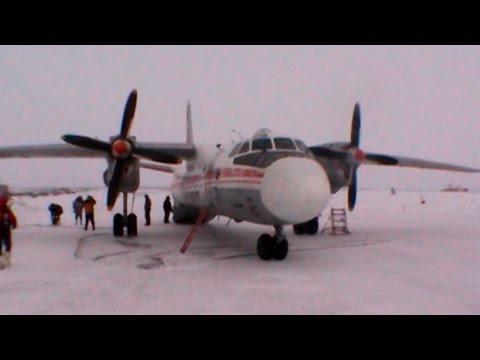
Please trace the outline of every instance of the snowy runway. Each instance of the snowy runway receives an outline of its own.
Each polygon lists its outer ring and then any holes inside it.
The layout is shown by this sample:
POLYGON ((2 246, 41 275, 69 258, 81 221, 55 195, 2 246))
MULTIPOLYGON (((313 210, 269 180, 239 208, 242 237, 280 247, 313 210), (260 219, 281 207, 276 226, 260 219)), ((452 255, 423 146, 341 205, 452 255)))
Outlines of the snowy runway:
MULTIPOLYGON (((104 210, 104 192, 92 193, 97 200, 96 213, 97 230, 93 232, 74 225, 74 218, 70 211, 73 194, 38 198, 16 197, 13 208, 19 220, 19 227, 13 234, 12 268, 0 271, 0 314, 480 314, 480 257, 479 236, 480 193, 423 193, 426 205, 419 204, 419 192, 400 192, 391 197, 388 191, 360 191, 356 211, 347 217, 351 235, 333 236, 321 234, 312 237, 296 236, 290 226, 286 230, 291 252, 285 261, 261 261, 256 254, 256 240, 263 232, 272 233, 270 227, 245 223, 237 224, 221 217, 200 228, 186 254, 180 254, 180 248, 190 228, 173 224, 163 225, 161 206, 165 192, 149 192, 153 202, 151 227, 143 227, 141 201, 135 204, 139 222, 139 236, 133 239, 112 237, 110 229, 111 215, 104 210), (53 200, 65 208, 61 227, 49 226, 47 207, 53 200)), ((333 198, 332 206, 345 207, 345 193, 340 193, 333 198)), ((320 219, 322 228, 328 217, 327 210, 320 219)))

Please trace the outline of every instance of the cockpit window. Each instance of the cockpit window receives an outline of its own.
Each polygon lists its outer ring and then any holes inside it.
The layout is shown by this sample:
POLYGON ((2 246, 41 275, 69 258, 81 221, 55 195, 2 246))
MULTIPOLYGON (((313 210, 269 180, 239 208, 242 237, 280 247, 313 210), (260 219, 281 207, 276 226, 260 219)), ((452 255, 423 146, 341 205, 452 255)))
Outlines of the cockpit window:
POLYGON ((237 144, 236 144, 234 148, 232 150, 229 155, 229 157, 233 157, 238 151, 240 147, 242 144, 243 143, 239 143, 237 144))
POLYGON ((295 145, 291 139, 287 138, 276 138, 274 139, 275 147, 276 149, 287 150, 296 150, 296 149, 295 145))
POLYGON ((272 143, 270 138, 260 138, 258 139, 254 139, 252 142, 252 151, 259 150, 264 151, 273 148, 272 143))
POLYGON ((248 142, 244 142, 241 147, 238 153, 241 154, 248 152, 250 149, 250 143, 248 142))
POLYGON ((309 149, 303 142, 299 140, 295 140, 295 142, 298 147, 302 152, 307 153, 309 152, 309 149))

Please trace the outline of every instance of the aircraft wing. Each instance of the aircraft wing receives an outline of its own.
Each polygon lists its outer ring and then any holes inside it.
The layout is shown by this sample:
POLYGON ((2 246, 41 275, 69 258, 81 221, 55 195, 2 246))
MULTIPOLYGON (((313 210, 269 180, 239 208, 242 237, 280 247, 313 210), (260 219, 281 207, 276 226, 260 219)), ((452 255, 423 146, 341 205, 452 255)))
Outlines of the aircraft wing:
MULTIPOLYGON (((0 147, 0 158, 104 158, 109 155, 105 151, 85 148, 68 144, 50 144, 46 145, 34 145, 14 146, 0 147)), ((170 143, 137 143, 135 147, 135 155, 142 158, 161 163, 168 159, 172 156, 184 159, 190 159, 195 155, 196 151, 194 145, 170 143)))
POLYGON ((66 144, 52 144, 48 145, 37 145, 15 146, 0 147, 0 158, 103 158, 106 156, 104 152, 82 148, 66 144))
POLYGON ((365 153, 365 160, 362 161, 362 164, 369 165, 374 165, 393 166, 417 168, 426 169, 441 170, 473 173, 480 172, 480 169, 471 168, 457 165, 420 159, 400 156, 390 155, 377 154, 373 153, 365 153))
POLYGON ((310 148, 312 154, 318 159, 334 159, 346 162, 347 164, 356 166, 361 165, 368 165, 391 166, 405 167, 426 169, 452 171, 473 173, 480 172, 480 169, 473 168, 452 164, 420 159, 401 156, 370 153, 365 153, 361 152, 361 159, 355 159, 355 154, 344 150, 334 149, 324 146, 315 146, 310 148))
POLYGON ((169 155, 172 156, 187 160, 192 158, 195 156, 196 152, 195 146, 193 144, 183 143, 154 143, 140 142, 135 144, 134 154, 138 156, 152 161, 159 162, 165 162, 165 157, 169 155))
POLYGON ((164 164, 150 163, 144 162, 140 162, 140 167, 143 168, 157 171, 169 173, 173 173, 175 171, 175 167, 173 166, 168 165, 164 164))

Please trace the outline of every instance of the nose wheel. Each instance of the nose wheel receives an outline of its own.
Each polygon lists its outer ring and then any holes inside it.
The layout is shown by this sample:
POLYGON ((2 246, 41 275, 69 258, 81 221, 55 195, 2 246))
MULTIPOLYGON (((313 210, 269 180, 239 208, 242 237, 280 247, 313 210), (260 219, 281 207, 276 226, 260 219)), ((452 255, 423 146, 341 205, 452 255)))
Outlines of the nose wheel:
POLYGON ((257 253, 259 257, 263 260, 267 261, 272 259, 279 260, 283 260, 287 257, 288 253, 289 245, 284 233, 283 227, 279 226, 275 226, 275 235, 263 234, 259 238, 257 244, 257 253))

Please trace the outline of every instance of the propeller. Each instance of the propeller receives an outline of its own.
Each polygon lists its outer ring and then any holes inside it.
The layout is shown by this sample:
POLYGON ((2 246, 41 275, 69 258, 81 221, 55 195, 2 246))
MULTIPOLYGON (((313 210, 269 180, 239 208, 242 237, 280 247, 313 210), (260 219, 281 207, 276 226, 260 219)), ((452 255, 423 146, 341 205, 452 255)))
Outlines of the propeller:
POLYGON ((348 207, 351 212, 355 207, 357 195, 357 170, 359 166, 363 164, 387 166, 393 166, 415 168, 475 173, 480 172, 480 169, 473 168, 452 164, 402 156, 380 154, 376 153, 366 153, 360 149, 361 112, 360 105, 356 102, 353 113, 351 132, 349 143, 342 142, 330 143, 309 147, 309 149, 315 157, 328 159, 341 164, 336 164, 350 171, 350 181, 348 191, 348 207))
POLYGON ((73 135, 65 135, 61 138, 66 142, 73 145, 93 150, 96 150, 110 153, 114 159, 112 175, 109 183, 107 197, 107 207, 109 211, 114 207, 119 191, 121 183, 121 177, 125 170, 125 165, 134 152, 134 148, 128 138, 129 133, 132 125, 135 113, 138 95, 136 88, 130 92, 124 109, 120 132, 118 136, 113 137, 110 143, 90 138, 85 136, 73 135))
MULTIPOLYGON (((349 143, 335 143, 318 146, 309 147, 310 150, 315 156, 338 160, 350 167, 350 182, 348 192, 348 206, 350 211, 353 211, 356 202, 357 192, 357 169, 369 155, 365 153, 359 148, 360 144, 361 114, 359 103, 356 103, 353 112, 351 132, 349 143)), ((377 160, 388 162, 391 160, 387 156, 375 155, 377 160)))
POLYGON ((131 92, 126 103, 123 116, 120 135, 112 142, 112 154, 115 159, 113 166, 113 170, 108 189, 107 198, 107 209, 111 210, 114 206, 119 192, 121 179, 127 159, 132 155, 132 147, 130 143, 127 139, 133 120, 135 113, 137 101, 137 90, 133 89, 131 92))

